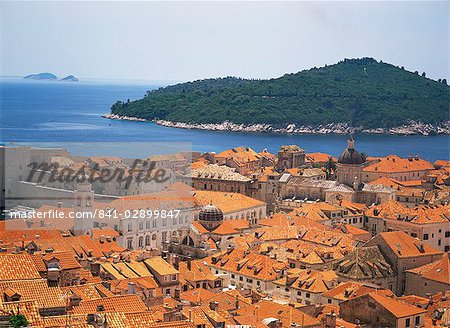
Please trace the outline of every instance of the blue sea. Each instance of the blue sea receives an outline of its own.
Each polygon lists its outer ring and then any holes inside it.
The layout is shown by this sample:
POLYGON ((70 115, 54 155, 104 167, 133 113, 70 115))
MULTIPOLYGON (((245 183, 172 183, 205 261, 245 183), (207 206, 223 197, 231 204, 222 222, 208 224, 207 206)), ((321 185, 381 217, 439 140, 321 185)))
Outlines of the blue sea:
MULTIPOLYGON (((213 151, 217 152, 236 146, 248 146, 258 151, 266 148, 271 152, 276 152, 281 145, 297 144, 308 152, 323 152, 337 156, 346 146, 346 136, 332 135, 299 135, 256 133, 232 133, 181 129, 162 127, 153 123, 110 120, 102 118, 102 114, 109 113, 111 105, 118 100, 124 101, 142 98, 147 90, 159 87, 159 85, 125 82, 88 81, 84 82, 58 82, 30 81, 17 78, 0 78, 0 142, 10 145, 63 146, 77 155, 92 155, 97 154, 130 157, 143 157, 153 153, 167 153, 181 145, 178 150, 213 151), (160 145, 157 147, 146 147, 146 145, 160 145)), ((371 156, 394 154, 402 156, 417 155, 431 161, 450 158, 449 136, 402 136, 356 135, 356 149, 371 156)))

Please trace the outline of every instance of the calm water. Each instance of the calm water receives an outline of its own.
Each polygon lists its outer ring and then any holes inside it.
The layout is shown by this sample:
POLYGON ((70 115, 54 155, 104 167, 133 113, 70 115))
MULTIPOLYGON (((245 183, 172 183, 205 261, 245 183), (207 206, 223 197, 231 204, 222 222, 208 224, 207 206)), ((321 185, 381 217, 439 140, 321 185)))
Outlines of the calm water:
MULTIPOLYGON (((156 86, 92 82, 67 83, 59 82, 26 81, 19 79, 1 78, 0 83, 0 141, 6 143, 67 146, 68 150, 80 155, 90 155, 96 153, 133 157, 147 156, 149 151, 144 145, 155 142, 190 145, 193 150, 218 152, 231 147, 245 145, 259 151, 265 148, 274 153, 284 144, 296 144, 310 152, 321 151, 337 156, 346 145, 346 136, 328 135, 292 135, 231 133, 178 129, 162 127, 152 123, 121 121, 113 121, 101 118, 101 114, 108 113, 111 106, 115 101, 141 98, 147 90, 156 86), (87 146, 82 142, 95 142, 95 146, 87 146), (130 141, 142 143, 136 146, 130 141)), ((449 159, 449 136, 422 137, 418 136, 390 136, 356 135, 356 145, 359 150, 371 155, 385 155, 394 153, 401 156, 418 155, 428 160, 449 159)), ((159 152, 167 152, 167 149, 159 149, 159 152)))

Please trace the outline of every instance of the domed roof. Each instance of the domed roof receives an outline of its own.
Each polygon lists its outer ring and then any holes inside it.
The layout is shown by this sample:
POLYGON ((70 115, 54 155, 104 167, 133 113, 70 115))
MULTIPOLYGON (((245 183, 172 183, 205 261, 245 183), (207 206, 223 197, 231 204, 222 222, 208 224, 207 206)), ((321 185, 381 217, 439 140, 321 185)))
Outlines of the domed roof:
POLYGON ((223 219, 223 212, 216 206, 212 204, 207 205, 203 206, 199 213, 199 220, 208 221, 222 221, 223 219))
POLYGON ((348 140, 348 145, 346 149, 341 153, 338 159, 338 163, 343 164, 362 164, 365 162, 362 156, 354 147, 354 141, 352 137, 351 136, 348 140))

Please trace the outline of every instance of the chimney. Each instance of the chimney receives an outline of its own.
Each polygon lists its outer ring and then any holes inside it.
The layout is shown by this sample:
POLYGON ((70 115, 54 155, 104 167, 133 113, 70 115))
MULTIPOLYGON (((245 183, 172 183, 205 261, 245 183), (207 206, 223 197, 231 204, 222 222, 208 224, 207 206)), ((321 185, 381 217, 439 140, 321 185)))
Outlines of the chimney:
POLYGON ((71 308, 77 306, 79 306, 79 304, 81 300, 81 299, 78 295, 74 294, 70 296, 69 301, 69 305, 71 308))
POLYGON ((57 208, 62 208, 62 204, 63 204, 60 200, 57 204, 57 208))
POLYGON ((129 283, 128 281, 128 294, 135 294, 136 292, 136 287, 135 283, 130 281, 129 283))
POLYGON ((324 319, 324 328, 336 328, 336 316, 333 310, 332 309, 331 313, 327 313, 324 319))
POLYGON ((219 303, 214 301, 210 301, 209 306, 211 310, 216 311, 218 307, 219 303))
POLYGON ((187 261, 187 269, 190 271, 192 267, 192 263, 190 262, 193 260, 189 259, 187 261))
POLYGON ((173 265, 176 270, 179 270, 179 264, 180 260, 179 256, 175 255, 174 256, 174 261, 173 265))

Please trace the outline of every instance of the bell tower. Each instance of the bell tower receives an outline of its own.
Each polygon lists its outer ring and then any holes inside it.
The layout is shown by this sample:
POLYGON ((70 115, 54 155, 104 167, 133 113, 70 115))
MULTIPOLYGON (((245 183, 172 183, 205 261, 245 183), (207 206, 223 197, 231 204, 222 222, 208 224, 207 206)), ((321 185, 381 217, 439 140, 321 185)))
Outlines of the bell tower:
POLYGON ((74 225, 74 235, 91 235, 93 228, 93 209, 94 193, 91 185, 89 182, 89 176, 83 176, 79 177, 76 185, 76 189, 74 193, 75 202, 74 207, 75 212, 74 225))

